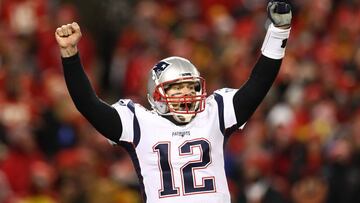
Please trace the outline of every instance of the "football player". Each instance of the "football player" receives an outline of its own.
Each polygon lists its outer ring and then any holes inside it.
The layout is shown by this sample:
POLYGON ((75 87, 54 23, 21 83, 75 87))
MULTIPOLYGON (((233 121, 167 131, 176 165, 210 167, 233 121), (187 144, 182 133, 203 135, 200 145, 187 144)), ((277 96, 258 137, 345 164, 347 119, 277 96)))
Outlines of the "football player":
POLYGON ((87 120, 103 135, 113 143, 122 146, 129 152, 136 170, 143 193, 144 202, 153 203, 181 203, 188 202, 231 203, 224 167, 224 145, 233 131, 242 127, 264 98, 276 77, 285 53, 285 46, 289 35, 292 15, 290 5, 283 1, 270 1, 268 5, 268 16, 272 22, 268 28, 261 50, 261 55, 255 65, 247 82, 240 89, 232 89, 226 88, 217 90, 207 98, 204 80, 194 65, 187 59, 175 56, 160 60, 151 70, 148 77, 147 97, 153 110, 148 110, 128 99, 121 99, 113 105, 108 105, 97 97, 82 67, 77 47, 81 35, 80 26, 76 23, 64 25, 56 30, 55 34, 61 53, 65 80, 69 92, 76 107, 87 120))

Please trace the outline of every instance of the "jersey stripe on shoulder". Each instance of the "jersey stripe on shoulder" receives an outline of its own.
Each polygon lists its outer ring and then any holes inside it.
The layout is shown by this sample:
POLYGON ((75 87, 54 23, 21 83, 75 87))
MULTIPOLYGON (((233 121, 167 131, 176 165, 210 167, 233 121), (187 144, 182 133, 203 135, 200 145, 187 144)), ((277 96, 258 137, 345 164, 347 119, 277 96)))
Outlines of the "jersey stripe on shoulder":
POLYGON ((224 116, 224 103, 223 98, 220 94, 214 93, 214 97, 216 102, 217 102, 218 108, 219 122, 220 130, 224 136, 225 131, 224 116))
POLYGON ((135 106, 133 102, 131 101, 129 102, 128 102, 127 106, 130 110, 131 111, 132 111, 134 115, 133 122, 133 133, 134 131, 133 143, 135 146, 135 148, 138 144, 140 140, 141 134, 139 123, 135 113, 135 106))

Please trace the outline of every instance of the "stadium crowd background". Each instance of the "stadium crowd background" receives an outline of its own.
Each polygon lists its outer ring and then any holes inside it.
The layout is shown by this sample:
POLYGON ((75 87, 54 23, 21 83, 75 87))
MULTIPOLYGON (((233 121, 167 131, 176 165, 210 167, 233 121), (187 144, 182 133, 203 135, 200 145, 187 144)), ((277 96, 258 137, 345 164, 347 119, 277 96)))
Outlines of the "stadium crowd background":
MULTIPOLYGON (((0 0, 0 202, 50 203, 55 202, 78 203, 135 203, 140 201, 136 175, 129 158, 121 148, 110 146, 75 109, 66 90, 61 69, 60 56, 54 36, 55 27, 75 21, 79 22, 83 33, 80 50, 84 65, 93 85, 102 99, 111 103, 125 97, 130 98, 147 106, 146 95, 146 73, 159 59, 172 55, 178 55, 191 59, 206 79, 208 93, 222 87, 239 87, 247 78, 259 54, 260 47, 265 34, 266 0, 173 0, 143 1, 89 0, 85 1, 35 0, 0 0)), ((226 169, 234 202, 271 202, 318 203, 322 202, 339 203, 360 202, 360 0, 292 0, 294 17, 285 59, 278 77, 271 91, 243 130, 232 137, 228 145, 226 159, 226 169)))

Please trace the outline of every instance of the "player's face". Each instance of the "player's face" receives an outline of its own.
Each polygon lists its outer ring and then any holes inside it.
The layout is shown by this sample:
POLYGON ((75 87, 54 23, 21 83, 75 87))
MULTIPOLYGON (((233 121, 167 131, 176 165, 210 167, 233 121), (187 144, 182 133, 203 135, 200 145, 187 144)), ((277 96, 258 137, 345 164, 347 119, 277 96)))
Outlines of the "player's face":
POLYGON ((191 99, 186 96, 195 96, 196 94, 196 83, 194 82, 183 82, 181 83, 177 83, 170 85, 170 87, 166 89, 166 94, 170 97, 169 100, 169 104, 175 109, 173 110, 179 111, 194 110, 196 105, 195 106, 195 102, 191 102, 191 99))

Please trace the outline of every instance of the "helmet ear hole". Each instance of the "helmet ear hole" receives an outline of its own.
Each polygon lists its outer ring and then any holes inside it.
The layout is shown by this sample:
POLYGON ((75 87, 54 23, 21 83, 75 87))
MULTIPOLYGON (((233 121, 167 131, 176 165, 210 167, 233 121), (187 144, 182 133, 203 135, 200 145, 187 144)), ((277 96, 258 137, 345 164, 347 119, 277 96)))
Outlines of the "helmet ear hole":
POLYGON ((195 91, 197 92, 201 91, 201 86, 199 82, 196 82, 195 85, 195 91))

